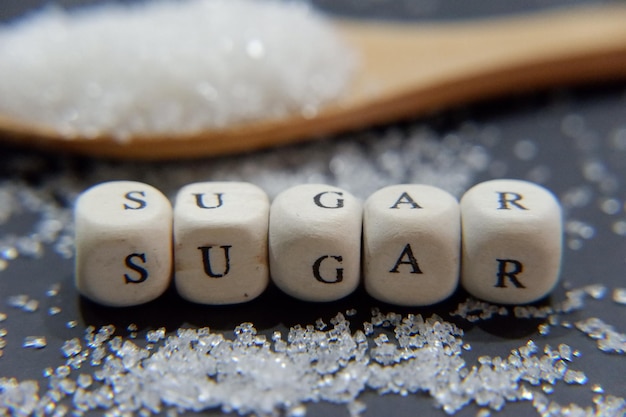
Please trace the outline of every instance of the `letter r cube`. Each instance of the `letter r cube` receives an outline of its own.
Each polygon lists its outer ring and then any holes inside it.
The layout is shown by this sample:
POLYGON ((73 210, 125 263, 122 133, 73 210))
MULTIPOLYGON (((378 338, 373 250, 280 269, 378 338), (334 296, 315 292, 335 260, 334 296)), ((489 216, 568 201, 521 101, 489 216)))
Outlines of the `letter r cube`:
POLYGON ((161 295, 169 286, 172 269, 172 210, 170 202, 160 191, 149 185, 132 181, 114 181, 93 186, 82 193, 76 202, 75 211, 75 229, 76 261, 75 284, 81 294, 98 303, 110 306, 132 306, 150 301, 161 295))
POLYGON ((467 191, 461 200, 462 232, 462 284, 467 291, 477 297, 492 302, 510 304, 522 304, 535 301, 547 295, 555 286, 559 278, 562 247, 562 219, 560 206, 553 194, 541 186, 520 180, 494 180, 479 184, 467 191))

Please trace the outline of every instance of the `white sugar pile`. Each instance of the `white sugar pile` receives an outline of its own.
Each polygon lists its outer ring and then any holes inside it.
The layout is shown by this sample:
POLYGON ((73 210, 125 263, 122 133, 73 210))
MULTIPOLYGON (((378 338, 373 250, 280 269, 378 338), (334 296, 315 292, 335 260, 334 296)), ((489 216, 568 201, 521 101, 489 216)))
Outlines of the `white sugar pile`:
POLYGON ((108 5, 70 12, 51 7, 18 22, 0 28, 0 114, 20 120, 50 126, 66 136, 80 135, 89 137, 102 133, 111 134, 121 140, 138 133, 185 133, 258 119, 272 118, 295 112, 308 116, 314 115, 321 104, 336 97, 348 82, 354 60, 326 20, 307 6, 298 2, 238 0, 158 0, 132 6, 108 5))

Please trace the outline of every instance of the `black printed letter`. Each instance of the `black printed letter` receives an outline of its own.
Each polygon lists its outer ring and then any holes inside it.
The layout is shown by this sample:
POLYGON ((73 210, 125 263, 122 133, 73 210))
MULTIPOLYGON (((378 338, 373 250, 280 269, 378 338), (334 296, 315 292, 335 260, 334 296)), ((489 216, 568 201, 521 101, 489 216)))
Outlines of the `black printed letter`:
POLYGON ((141 283, 147 280, 148 276, 148 271, 143 267, 138 265, 133 262, 133 258, 137 258, 142 261, 142 263, 146 264, 146 257, 144 253, 138 254, 139 253, 134 253, 129 255, 125 259, 125 265, 129 268, 136 272, 140 275, 138 279, 132 279, 128 274, 124 274, 125 283, 131 283, 136 284, 141 283))
POLYGON ((336 200, 336 205, 334 206, 327 206, 323 204, 322 205, 321 199, 324 194, 331 194, 329 193, 335 194, 339 196, 343 196, 343 192, 327 191, 317 194, 314 198, 314 203, 318 206, 322 208, 334 209, 338 208, 342 208, 344 205, 344 201, 341 197, 336 200))
POLYGON ((499 196, 498 200, 499 204, 498 211, 503 209, 507 210, 512 209, 508 206, 510 204, 522 210, 529 210, 517 202, 523 198, 520 194, 512 192, 496 192, 499 196))
POLYGON ((326 255, 317 259, 313 265, 313 274, 317 280, 323 283, 337 283, 343 281, 343 268, 336 268, 336 275, 335 280, 331 281, 325 279, 321 276, 320 272, 321 262, 328 258, 332 258, 336 260, 340 265, 342 261, 342 256, 332 256, 326 255))
POLYGON ((136 210, 145 208, 147 204, 146 201, 132 195, 133 194, 137 194, 143 197, 145 197, 145 192, 141 191, 131 191, 125 194, 125 198, 134 202, 138 204, 138 206, 129 206, 128 204, 124 204, 123 207, 126 210, 136 210))
POLYGON ((413 254, 410 244, 407 244, 404 248, 401 254, 393 268, 388 272, 395 273, 399 273, 398 269, 401 264, 405 264, 410 265, 412 269, 410 273, 415 274, 421 274, 422 272, 418 264, 416 259, 413 254))
POLYGON ((222 193, 214 193, 214 194, 217 198, 217 205, 211 206, 209 206, 205 205, 203 199, 204 193, 193 194, 196 198, 196 204, 199 208, 208 209, 212 209, 220 207, 223 204, 222 199, 222 193))
POLYGON ((407 192, 403 192, 397 201, 390 208, 394 209, 398 209, 400 204, 408 204, 410 205, 412 209, 421 208, 410 196, 407 192))
POLYGON ((506 288, 505 280, 507 277, 516 288, 525 288, 525 286, 517 279, 517 275, 523 272, 523 264, 517 260, 507 259, 495 259, 498 263, 497 282, 495 287, 502 288, 506 288), (509 264, 513 266, 512 270, 508 271, 507 268, 509 264))
POLYGON ((228 274, 230 267, 230 262, 229 249, 233 246, 219 246, 223 249, 225 262, 224 271, 222 274, 217 274, 212 271, 210 257, 210 250, 213 246, 207 246, 203 247, 198 247, 202 254, 203 264, 205 273, 209 276, 213 278, 219 278, 223 277, 228 274))

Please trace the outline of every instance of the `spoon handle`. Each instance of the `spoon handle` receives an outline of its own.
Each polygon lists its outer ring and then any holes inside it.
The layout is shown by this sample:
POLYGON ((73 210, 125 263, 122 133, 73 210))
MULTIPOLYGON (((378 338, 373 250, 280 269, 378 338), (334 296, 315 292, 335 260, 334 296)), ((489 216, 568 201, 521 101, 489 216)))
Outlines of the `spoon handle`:
POLYGON ((468 22, 418 25, 378 23, 341 22, 339 26, 348 42, 361 52, 360 58, 363 70, 357 75, 350 94, 346 98, 346 109, 359 102, 363 112, 374 113, 367 118, 370 123, 383 122, 393 118, 415 115, 467 102, 505 94, 526 92, 543 88, 626 77, 626 4, 622 3, 609 6, 578 8, 468 22))

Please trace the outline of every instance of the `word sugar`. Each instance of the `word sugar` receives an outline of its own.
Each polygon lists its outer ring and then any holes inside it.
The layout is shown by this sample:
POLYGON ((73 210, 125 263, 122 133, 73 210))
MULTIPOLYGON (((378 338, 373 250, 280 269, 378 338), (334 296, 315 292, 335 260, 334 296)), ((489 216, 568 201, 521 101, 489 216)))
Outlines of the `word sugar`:
POLYGON ((541 186, 520 180, 493 180, 477 185, 466 192, 460 203, 449 193, 432 186, 408 184, 390 186, 377 191, 363 203, 346 191, 329 185, 311 184, 297 186, 280 193, 271 204, 265 192, 252 184, 231 182, 206 182, 187 185, 178 192, 173 210, 167 199, 153 187, 139 182, 121 181, 99 184, 85 191, 76 203, 76 286, 83 295, 99 303, 112 306, 126 306, 144 303, 159 297, 169 285, 173 275, 178 293, 189 301, 206 304, 232 304, 252 300, 263 292, 270 280, 285 293, 306 301, 333 301, 351 294, 363 279, 365 288, 372 297, 388 303, 410 306, 430 305, 448 298, 460 284, 471 294, 488 301, 507 304, 529 303, 547 295, 558 281, 562 247, 562 216, 560 206, 553 194, 541 186))

